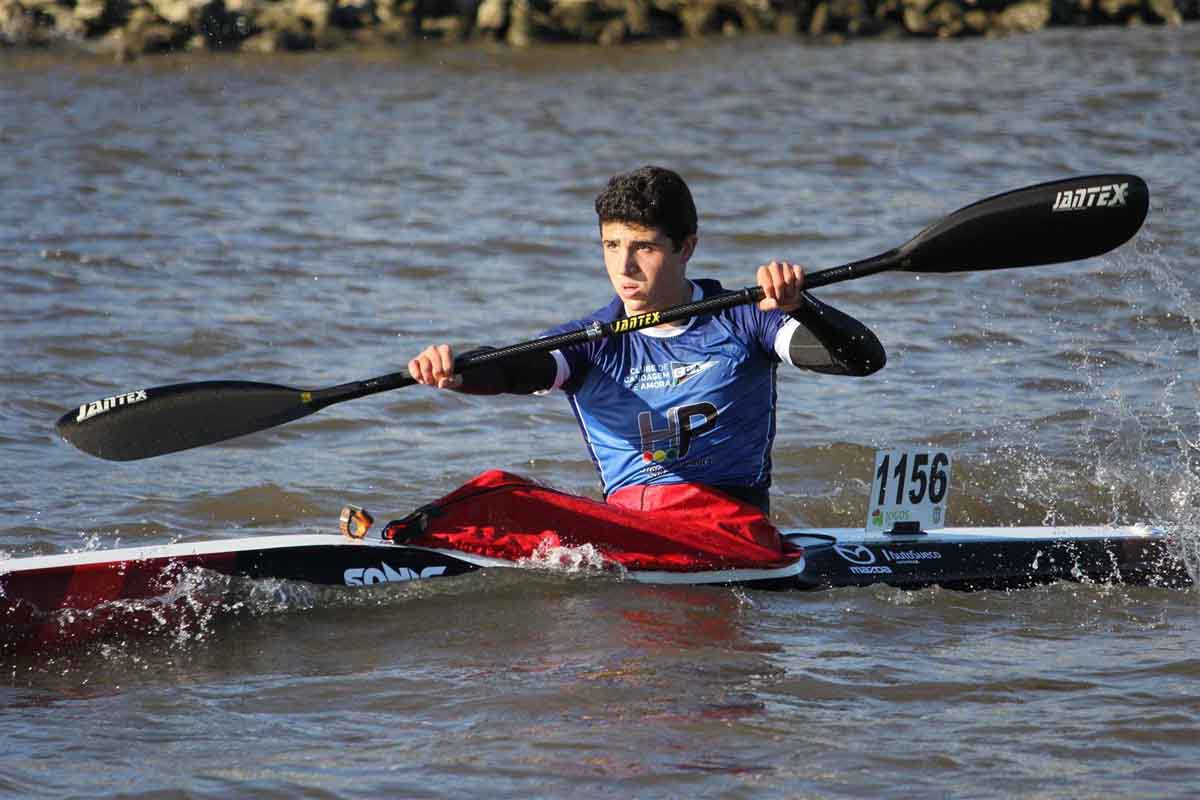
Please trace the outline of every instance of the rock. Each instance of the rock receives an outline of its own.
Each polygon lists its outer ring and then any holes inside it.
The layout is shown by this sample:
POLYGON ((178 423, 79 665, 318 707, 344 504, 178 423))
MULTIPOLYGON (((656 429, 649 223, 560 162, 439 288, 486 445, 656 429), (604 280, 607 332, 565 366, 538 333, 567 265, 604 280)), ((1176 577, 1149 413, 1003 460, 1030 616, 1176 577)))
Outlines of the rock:
POLYGON ((735 8, 740 30, 750 33, 757 33, 768 29, 773 26, 776 14, 769 0, 737 0, 735 8))
POLYGON ((442 16, 423 18, 420 31, 425 37, 438 38, 450 41, 457 41, 465 38, 469 30, 469 22, 458 16, 442 16))
POLYGON ((1008 6, 995 17, 993 29, 1005 33, 1026 33, 1042 30, 1050 20, 1051 13, 1049 0, 1028 0, 1008 6))
POLYGON ((145 0, 150 8, 161 20, 174 25, 185 25, 190 22, 194 14, 198 15, 200 8, 207 4, 209 0, 145 0))
POLYGON ((296 19, 309 23, 314 33, 319 34, 327 28, 330 22, 333 8, 333 0, 290 0, 296 19))
POLYGON ((375 15, 380 22, 385 23, 398 19, 411 20, 414 16, 415 2, 399 2, 395 0, 375 0, 375 15))
POLYGON ((549 0, 511 0, 509 7, 509 24, 506 33, 506 40, 511 46, 526 47, 539 40, 562 38, 562 31, 549 12, 549 0))
POLYGON ((100 22, 105 16, 108 6, 107 0, 77 0, 74 11, 76 18, 82 23, 86 25, 93 26, 100 22))
POLYGON ((874 16, 878 21, 891 20, 899 20, 902 15, 903 5, 901 0, 878 0, 875 4, 874 16))
POLYGON ((1096 9, 1102 18, 1115 22, 1123 22, 1137 15, 1140 9, 1141 0, 1097 0, 1096 9))
POLYGON ((620 44, 628 38, 630 32, 628 27, 624 20, 618 18, 610 20, 603 25, 596 39, 597 43, 603 46, 612 46, 620 44))
MULTIPOLYGON (((618 9, 624 12, 623 20, 625 28, 625 37, 639 37, 651 34, 650 7, 646 0, 624 0, 623 8, 618 9)), ((614 26, 613 34, 617 33, 614 26)), ((604 26, 608 28, 608 23, 604 26)))
POLYGON ((54 0, 14 0, 10 2, 0 2, 0 44, 8 43, 29 46, 47 46, 57 41, 83 38, 85 27, 74 15, 73 9, 54 0))
POLYGON ((991 26, 991 19, 988 12, 978 9, 973 9, 964 13, 963 20, 965 31, 972 34, 979 35, 985 34, 991 26))
POLYGON ((241 43, 240 51, 248 53, 267 54, 276 52, 280 49, 277 35, 273 32, 262 32, 248 37, 241 43))
POLYGON ((1147 0, 1147 16, 1150 21, 1159 22, 1171 25, 1181 25, 1183 21, 1183 15, 1174 0, 1147 0))
POLYGON ((503 31, 508 22, 508 0, 483 0, 477 10, 475 24, 476 30, 481 32, 495 35, 503 31))
POLYGON ((945 0, 933 6, 926 15, 926 21, 932 33, 940 38, 952 38, 961 35, 965 27, 962 10, 956 3, 945 0))
POLYGON ((572 39, 580 41, 593 40, 601 27, 601 23, 593 24, 597 13, 596 5, 590 0, 559 0, 550 7, 550 17, 554 20, 555 27, 572 39))
POLYGON ((1091 0, 1052 0, 1050 25, 1067 25, 1086 24, 1090 13, 1091 0))
POLYGON ((132 60, 147 54, 162 53, 183 48, 189 36, 187 29, 175 26, 163 21, 156 12, 146 5, 138 5, 133 8, 123 25, 110 31, 102 40, 102 49, 112 54, 121 61, 132 60))
POLYGON ((697 37, 702 36, 715 30, 718 16, 717 3, 710 0, 698 0, 697 2, 685 4, 679 8, 678 13, 684 34, 689 37, 697 37))
POLYGON ((928 6, 926 0, 903 0, 902 20, 905 30, 912 34, 921 35, 932 35, 932 28, 927 19, 926 13, 928 6))
POLYGON ((877 32, 881 26, 879 19, 875 16, 865 0, 827 0, 827 14, 826 28, 831 31, 856 35, 871 34, 877 32))
POLYGON ((512 0, 509 9, 509 22, 506 35, 506 40, 509 45, 515 47, 528 47, 534 42, 534 24, 529 0, 512 0))
POLYGON ((239 48, 244 40, 255 32, 254 13, 249 7, 249 3, 239 3, 239 9, 230 8, 224 0, 214 0, 201 9, 198 18, 193 25, 196 35, 188 45, 196 49, 226 50, 239 48))
POLYGON ((85 39, 88 33, 88 25, 74 14, 74 10, 64 6, 58 6, 53 14, 54 20, 54 35, 58 38, 71 41, 81 41, 85 39))
POLYGON ((271 52, 291 50, 306 50, 316 48, 329 23, 331 4, 328 0, 284 0, 280 2, 264 2, 253 20, 253 26, 262 32, 249 37, 243 44, 243 48, 255 52, 271 52))
POLYGON ((35 29, 36 27, 33 14, 27 12, 23 5, 15 0, 0 0, 0 44, 5 44, 26 46, 37 44, 35 29))
POLYGON ((338 27, 350 29, 359 29, 371 26, 377 21, 375 0, 334 0, 330 10, 330 23, 338 27))
POLYGON ((819 37, 825 33, 829 23, 829 6, 827 2, 821 2, 815 8, 809 23, 809 27, 808 31, 810 36, 819 37))
POLYGON ((849 37, 911 35, 933 37, 1034 32, 1048 25, 1111 23, 1133 25, 1148 22, 1175 25, 1200 16, 1200 0, 816 0, 0 0, 0 44, 38 45, 56 41, 92 41, 124 58, 179 49, 238 49, 261 52, 402 42, 416 37, 455 40, 477 33, 521 48, 538 41, 580 41, 611 45, 644 38, 676 38, 763 31, 793 34, 803 32, 828 44, 849 37))

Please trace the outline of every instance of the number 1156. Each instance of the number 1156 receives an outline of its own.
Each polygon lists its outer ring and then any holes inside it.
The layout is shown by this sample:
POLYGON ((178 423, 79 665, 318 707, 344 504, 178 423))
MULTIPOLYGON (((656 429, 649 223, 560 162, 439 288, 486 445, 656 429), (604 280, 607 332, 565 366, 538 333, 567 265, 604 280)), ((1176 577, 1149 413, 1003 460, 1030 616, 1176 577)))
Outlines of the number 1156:
POLYGON ((948 455, 941 452, 931 453, 912 453, 910 470, 910 453, 904 453, 897 458, 895 465, 891 465, 891 454, 884 455, 875 475, 879 489, 877 504, 885 504, 890 478, 895 482, 894 505, 903 505, 906 488, 909 504, 921 504, 925 499, 934 504, 942 503, 948 487, 948 476, 946 469, 949 463, 948 455))

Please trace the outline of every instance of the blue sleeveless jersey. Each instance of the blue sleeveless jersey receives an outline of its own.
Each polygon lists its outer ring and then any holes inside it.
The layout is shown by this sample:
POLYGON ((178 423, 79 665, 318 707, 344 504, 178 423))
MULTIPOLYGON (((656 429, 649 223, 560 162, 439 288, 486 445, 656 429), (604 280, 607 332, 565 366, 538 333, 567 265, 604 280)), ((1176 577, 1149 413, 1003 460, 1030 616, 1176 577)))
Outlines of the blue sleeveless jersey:
MULTIPOLYGON (((776 368, 780 360, 774 349, 777 334, 790 318, 781 312, 761 312, 756 305, 742 305, 690 321, 688 326, 672 336, 655 336, 659 328, 583 343, 556 352, 560 373, 555 385, 567 393, 587 446, 600 473, 606 495, 625 486, 690 482, 712 485, 765 488, 770 485, 772 445, 775 433, 776 368)), ((546 331, 551 334, 580 329, 593 320, 610 322, 625 316, 620 297, 586 317, 546 331)), ((723 291, 718 281, 695 281, 697 299, 723 291)))

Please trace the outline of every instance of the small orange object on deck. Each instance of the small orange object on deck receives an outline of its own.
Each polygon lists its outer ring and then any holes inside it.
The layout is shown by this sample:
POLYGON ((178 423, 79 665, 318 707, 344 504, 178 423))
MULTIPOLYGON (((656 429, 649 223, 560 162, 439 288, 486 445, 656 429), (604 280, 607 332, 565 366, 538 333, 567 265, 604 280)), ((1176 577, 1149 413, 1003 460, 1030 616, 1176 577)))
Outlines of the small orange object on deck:
POLYGON ((373 516, 363 508, 352 505, 342 507, 339 523, 339 529, 343 535, 355 539, 361 539, 365 537, 374 521, 373 516))

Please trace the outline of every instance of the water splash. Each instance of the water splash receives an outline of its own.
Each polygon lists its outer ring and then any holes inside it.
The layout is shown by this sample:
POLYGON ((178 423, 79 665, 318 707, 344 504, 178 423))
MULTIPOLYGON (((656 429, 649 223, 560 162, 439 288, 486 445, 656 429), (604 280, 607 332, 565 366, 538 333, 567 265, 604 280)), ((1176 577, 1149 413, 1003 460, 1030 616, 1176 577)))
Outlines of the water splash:
MULTIPOLYGON (((1034 324, 1051 326, 1061 350, 1046 362, 1041 381, 1058 381, 1062 387, 1040 394, 1030 409, 1045 416, 1036 417, 1019 407, 994 425, 962 437, 965 453, 955 462, 957 493, 952 512, 956 522, 1024 524, 1145 523, 1162 528, 1175 537, 1192 577, 1200 576, 1200 393, 1191 379, 1200 349, 1200 301, 1152 236, 1144 234, 1135 246, 1106 257, 1097 268, 1054 284, 1034 284, 1041 294, 1031 305, 1045 320, 1030 318, 1034 324), (1097 303, 1093 320, 1077 310, 1094 296, 1097 303), (1069 369, 1070 380, 1047 378, 1063 368, 1069 369), (1056 409, 1053 405, 1055 393, 1064 400, 1056 409)), ((986 312, 981 323, 986 334, 992 325, 1011 330, 1012 319, 988 319, 986 312)), ((1003 361, 1006 355, 989 342, 985 352, 1003 361)))
POLYGON ((76 548, 69 548, 65 551, 69 553, 88 552, 92 552, 104 549, 111 549, 120 547, 120 530, 116 530, 112 532, 115 538, 107 539, 99 532, 94 532, 80 531, 81 545, 76 548))
MULTIPOLYGON (((1200 579, 1200 387, 1191 386, 1190 397, 1184 395, 1188 384, 1180 368, 1165 383, 1160 394, 1158 411, 1161 415, 1161 423, 1173 438, 1174 452, 1168 469, 1146 488, 1160 514, 1156 521, 1177 539, 1182 557, 1193 579, 1200 579)), ((1186 322, 1186 330, 1176 337, 1163 336, 1161 340, 1175 362, 1187 358, 1195 361, 1200 343, 1200 302, 1172 267, 1156 241, 1150 240, 1144 243, 1142 261, 1154 286, 1170 299, 1172 311, 1186 322)))
POLYGON ((1130 302, 1137 337, 1139 367, 1109 376, 1100 360, 1087 358, 1078 367, 1096 401, 1078 448, 1081 462, 1090 466, 1090 482, 1104 490, 1111 521, 1142 521, 1163 528, 1179 542, 1180 553, 1194 579, 1200 576, 1200 430, 1200 393, 1188 397, 1187 361, 1195 362, 1200 339, 1200 301, 1175 271, 1153 237, 1143 235, 1133 252, 1114 257, 1120 267, 1119 292, 1130 302), (1129 513, 1139 508, 1142 513, 1136 520, 1129 513))
POLYGON ((570 574, 585 574, 599 572, 613 572, 624 573, 624 569, 617 563, 608 559, 591 544, 576 546, 557 545, 544 538, 531 555, 518 561, 518 566, 550 570, 570 574))

